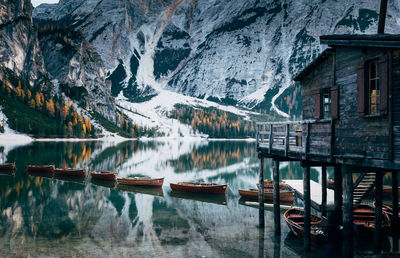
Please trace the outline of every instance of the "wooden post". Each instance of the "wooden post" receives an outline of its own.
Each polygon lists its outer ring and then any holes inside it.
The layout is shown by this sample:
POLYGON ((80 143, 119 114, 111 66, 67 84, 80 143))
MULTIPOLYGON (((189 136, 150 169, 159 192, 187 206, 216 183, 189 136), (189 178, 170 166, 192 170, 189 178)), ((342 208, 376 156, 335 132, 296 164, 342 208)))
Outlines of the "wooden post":
POLYGON ((264 255, 264 247, 265 233, 265 229, 263 228, 259 228, 259 247, 258 245, 259 249, 258 256, 260 258, 266 257, 264 255))
POLYGON ((398 176, 397 171, 393 171, 395 172, 392 172, 392 203, 393 213, 392 222, 393 228, 392 226, 394 232, 397 232, 397 229, 399 225, 398 210, 399 212, 398 205, 398 176))
POLYGON ((269 141, 268 145, 269 143, 268 153, 271 153, 272 152, 273 136, 273 125, 271 124, 269 128, 270 131, 269 136, 269 141))
POLYGON ((272 257, 276 258, 280 258, 281 256, 281 241, 280 236, 275 236, 274 239, 274 256, 272 257))
POLYGON ((260 162, 259 169, 259 212, 259 226, 260 228, 264 228, 265 227, 264 208, 264 166, 264 157, 261 155, 259 155, 260 162))
POLYGON ((310 168, 308 165, 303 167, 303 182, 304 202, 304 250, 308 252, 309 251, 310 251, 311 242, 310 235, 311 225, 310 221, 311 215, 311 210, 310 189, 310 168))
POLYGON ((289 155, 288 154, 289 148, 289 124, 286 124, 285 131, 285 156, 289 155))
POLYGON ((335 165, 334 168, 334 202, 335 214, 340 217, 339 218, 338 220, 340 224, 342 221, 341 217, 342 213, 342 206, 343 202, 342 195, 342 178, 341 165, 335 165))
POLYGON ((383 173, 376 172, 375 194, 375 222, 374 241, 374 245, 375 251, 379 251, 381 249, 382 231, 382 189, 383 173))
POLYGON ((322 190, 322 195, 321 212, 322 216, 325 216, 326 218, 326 213, 327 195, 327 177, 326 166, 322 166, 321 178, 322 180, 321 184, 322 190))
POLYGON ((353 257, 353 185, 352 174, 348 165, 342 165, 343 189, 343 213, 342 217, 343 221, 343 257, 353 257))
POLYGON ((273 190, 274 190, 273 194, 274 220, 274 225, 275 233, 276 235, 280 235, 281 231, 280 222, 280 198, 279 179, 279 160, 274 158, 273 163, 273 182, 274 186, 273 190))

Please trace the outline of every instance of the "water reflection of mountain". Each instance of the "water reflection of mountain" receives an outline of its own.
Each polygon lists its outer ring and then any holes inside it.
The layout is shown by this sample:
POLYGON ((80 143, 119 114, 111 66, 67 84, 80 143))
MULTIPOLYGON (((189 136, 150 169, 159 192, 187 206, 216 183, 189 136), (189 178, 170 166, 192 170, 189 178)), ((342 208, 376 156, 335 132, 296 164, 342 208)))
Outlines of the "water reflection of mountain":
POLYGON ((241 161, 246 157, 255 157, 255 149, 254 144, 250 144, 246 142, 210 142, 208 145, 193 149, 191 152, 180 156, 179 158, 174 160, 170 160, 169 163, 174 167, 176 172, 183 172, 195 169, 199 170, 206 169, 214 169, 234 164, 241 161))
MULTIPOLYGON (((149 143, 129 141, 115 145, 103 142, 63 143, 36 143, 7 152, 7 161, 17 161, 15 176, 0 176, 0 256, 150 256, 180 257, 185 256, 254 256, 258 255, 259 237, 257 228, 258 210, 238 204, 237 189, 254 187, 258 177, 258 164, 253 143, 193 142, 167 142, 149 143), (136 174, 142 174, 148 176, 165 176, 164 197, 155 196, 144 191, 127 191, 114 188, 114 184, 91 183, 88 179, 78 183, 67 180, 28 175, 25 168, 27 164, 52 164, 57 166, 80 167, 88 167, 92 170, 117 170, 120 177, 136 174), (212 201, 170 196, 168 182, 193 180, 228 183, 230 190, 221 205, 212 201)), ((272 227, 272 212, 266 211, 267 230, 264 242, 266 256, 273 256, 274 243, 271 237, 272 227)), ((298 176, 302 169, 288 164, 282 164, 283 176, 298 176)), ((266 171, 269 171, 270 161, 266 161, 266 171)))

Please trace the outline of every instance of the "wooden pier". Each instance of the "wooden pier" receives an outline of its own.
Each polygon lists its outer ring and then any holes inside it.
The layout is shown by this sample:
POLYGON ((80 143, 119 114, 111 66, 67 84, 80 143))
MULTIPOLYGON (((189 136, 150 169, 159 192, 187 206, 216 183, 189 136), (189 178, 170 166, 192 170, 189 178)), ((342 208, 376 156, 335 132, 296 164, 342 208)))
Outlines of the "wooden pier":
MULTIPOLYGON (((311 207, 321 212, 323 211, 322 205, 326 207, 326 211, 330 211, 334 210, 334 191, 331 189, 327 189, 327 197, 325 201, 323 201, 322 194, 323 189, 321 185, 314 181, 310 180, 310 195, 311 207)), ((294 191, 298 197, 304 201, 304 189, 303 180, 285 180, 286 186, 290 189, 294 191)))

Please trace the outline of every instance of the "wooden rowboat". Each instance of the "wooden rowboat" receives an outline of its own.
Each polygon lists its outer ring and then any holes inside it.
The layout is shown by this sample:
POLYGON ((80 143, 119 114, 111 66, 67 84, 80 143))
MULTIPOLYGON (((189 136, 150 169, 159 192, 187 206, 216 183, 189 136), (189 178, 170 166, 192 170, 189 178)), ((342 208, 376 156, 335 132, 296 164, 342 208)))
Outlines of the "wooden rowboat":
POLYGON ((117 178, 118 185, 119 184, 135 186, 139 186, 158 187, 158 188, 162 187, 164 180, 164 178, 154 178, 138 177, 135 177, 131 178, 117 178))
POLYGON ((54 171, 54 165, 27 165, 26 167, 29 173, 30 172, 34 172, 53 173, 54 171))
POLYGON ((115 181, 117 174, 118 173, 114 173, 109 171, 96 172, 92 171, 90 174, 92 178, 97 179, 106 180, 115 181))
POLYGON ((180 182, 176 184, 170 183, 170 186, 172 190, 187 192, 195 193, 208 194, 226 194, 228 188, 227 184, 206 183, 198 182, 180 182))
MULTIPOLYGON (((304 210, 293 208, 288 210, 284 213, 284 217, 287 224, 291 231, 299 238, 303 239, 304 235, 304 210)), ((312 214, 311 215, 310 219, 311 227, 310 238, 312 243, 316 245, 320 245, 326 241, 328 236, 327 233, 327 223, 326 219, 321 218, 312 214)))
POLYGON ((66 168, 58 168, 54 170, 54 173, 58 175, 68 176, 85 177, 86 175, 86 170, 84 169, 66 168))
MULTIPOLYGON (((373 233, 375 229, 375 211, 374 207, 364 204, 359 204, 353 208, 353 222, 357 227, 357 231, 362 232, 373 233)), ((386 230, 390 228, 391 223, 388 215, 385 211, 382 214, 382 228, 386 230)))
POLYGON ((0 171, 13 171, 15 168, 15 163, 7 163, 3 164, 0 164, 0 171))
MULTIPOLYGON (((239 189, 239 194, 244 198, 254 200, 258 200, 258 193, 259 195, 258 189, 251 189, 245 190, 239 189)), ((293 202, 294 198, 294 192, 286 190, 280 190, 280 201, 289 203, 293 202)), ((273 189, 265 188, 264 189, 264 200, 267 201, 273 201, 273 189)))

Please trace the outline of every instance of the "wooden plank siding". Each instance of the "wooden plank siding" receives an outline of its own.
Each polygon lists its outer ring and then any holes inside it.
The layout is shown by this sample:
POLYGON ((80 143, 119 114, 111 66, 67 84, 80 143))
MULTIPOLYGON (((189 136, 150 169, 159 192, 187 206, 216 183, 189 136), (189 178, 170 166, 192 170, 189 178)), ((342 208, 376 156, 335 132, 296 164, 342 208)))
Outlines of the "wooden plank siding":
POLYGON ((374 117, 360 116, 357 109, 357 72, 360 62, 381 56, 387 54, 387 49, 371 48, 362 49, 358 48, 336 47, 336 84, 339 88, 339 119, 335 121, 335 154, 341 156, 354 155, 372 159, 390 159, 390 140, 389 120, 388 116, 380 116, 374 117))
POLYGON ((400 50, 394 50, 392 53, 392 92, 393 98, 392 96, 393 103, 392 107, 393 117, 393 158, 395 162, 400 162, 400 50))
POLYGON ((302 93, 303 115, 303 119, 315 119, 314 115, 315 113, 315 97, 318 92, 323 88, 327 88, 332 87, 333 83, 332 64, 333 60, 332 56, 330 56, 324 60, 311 72, 304 78, 303 85, 302 93))

